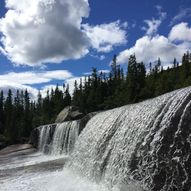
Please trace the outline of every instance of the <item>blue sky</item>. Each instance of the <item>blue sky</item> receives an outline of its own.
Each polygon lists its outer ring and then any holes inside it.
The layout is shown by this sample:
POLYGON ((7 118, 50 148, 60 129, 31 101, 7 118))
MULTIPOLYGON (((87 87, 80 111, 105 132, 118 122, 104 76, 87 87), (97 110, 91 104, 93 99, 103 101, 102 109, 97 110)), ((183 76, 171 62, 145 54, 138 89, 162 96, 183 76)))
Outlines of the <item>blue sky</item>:
POLYGON ((92 67, 96 67, 99 70, 103 70, 107 72, 110 68, 109 64, 114 54, 118 54, 118 63, 126 68, 129 55, 135 53, 139 61, 143 61, 146 65, 150 62, 154 62, 160 57, 164 66, 168 66, 172 61, 175 56, 181 63, 181 55, 186 51, 191 50, 191 0, 102 0, 48 0, 36 1, 24 0, 20 1, 16 0, 7 0, 6 3, 2 0, 0 3, 0 36, 1 40, 0 45, 0 89, 7 90, 8 88, 17 89, 28 89, 35 98, 39 88, 43 93, 50 87, 57 83, 61 86, 64 81, 70 84, 72 91, 72 84, 81 77, 90 72, 92 67))

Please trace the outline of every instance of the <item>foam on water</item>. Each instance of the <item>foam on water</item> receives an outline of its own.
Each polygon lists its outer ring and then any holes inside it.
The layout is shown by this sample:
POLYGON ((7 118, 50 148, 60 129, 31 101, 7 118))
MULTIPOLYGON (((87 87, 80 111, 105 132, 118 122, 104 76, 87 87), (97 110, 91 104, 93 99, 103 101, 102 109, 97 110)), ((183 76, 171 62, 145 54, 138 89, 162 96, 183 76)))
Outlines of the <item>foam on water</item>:
POLYGON ((1 182, 0 183, 0 190, 3 191, 108 191, 103 185, 99 185, 95 183, 91 182, 84 178, 82 178, 74 174, 69 170, 67 169, 62 170, 64 171, 59 171, 55 172, 32 174, 23 174, 22 176, 6 179, 5 181, 1 182))

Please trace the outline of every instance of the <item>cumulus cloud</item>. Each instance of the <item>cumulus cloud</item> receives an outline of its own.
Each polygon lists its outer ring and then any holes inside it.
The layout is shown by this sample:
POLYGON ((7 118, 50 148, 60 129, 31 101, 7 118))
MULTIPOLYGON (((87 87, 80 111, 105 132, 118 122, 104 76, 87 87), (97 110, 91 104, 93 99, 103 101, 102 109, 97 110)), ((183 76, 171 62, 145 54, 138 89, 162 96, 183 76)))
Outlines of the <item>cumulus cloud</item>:
POLYGON ((28 65, 33 66, 40 65, 43 63, 58 63, 64 60, 73 59, 79 59, 88 53, 91 46, 99 52, 107 52, 112 50, 113 46, 119 45, 126 42, 126 34, 124 28, 126 28, 128 24, 127 22, 121 23, 119 21, 101 25, 91 26, 88 24, 82 24, 83 18, 88 18, 90 9, 89 7, 88 0, 37 0, 33 1, 25 0, 18 1, 14 0, 6 0, 6 6, 8 10, 4 17, 0 19, 0 25, 1 39, 0 52, 7 56, 11 61, 18 65, 28 65))
POLYGON ((144 20, 144 21, 147 25, 147 27, 143 26, 142 29, 142 30, 146 31, 146 34, 151 36, 152 35, 156 34, 158 30, 158 29, 162 22, 166 17, 166 12, 164 12, 162 11, 162 7, 159 5, 155 6, 156 10, 157 9, 159 17, 158 19, 153 18, 150 20, 146 19, 148 20, 144 20))
POLYGON ((17 64, 26 64, 31 66, 47 62, 59 62, 63 60, 80 58, 88 52, 87 47, 88 39, 81 29, 81 22, 84 17, 88 17, 89 11, 89 5, 87 0, 37 0, 33 1, 25 0, 18 1, 14 0, 6 0, 6 6, 8 10, 4 18, 1 18, 0 23, 0 30, 3 35, 1 39, 3 51, 8 56, 10 60, 17 64))
POLYGON ((167 38, 163 36, 157 35, 153 37, 145 36, 144 36, 136 41, 135 45, 132 47, 121 52, 118 57, 118 63, 127 63, 128 59, 130 55, 135 54, 138 60, 138 61, 142 61, 146 64, 147 63, 156 61, 159 56, 163 63, 171 63, 176 56, 177 60, 181 59, 182 55, 190 48, 190 44, 188 43, 184 43, 177 45, 173 43, 167 38))
POLYGON ((169 34, 169 39, 172 41, 190 41, 191 43, 191 27, 188 26, 188 23, 183 22, 181 23, 180 23, 174 26, 171 30, 169 34))
POLYGON ((90 41, 92 48, 99 52, 108 52, 112 50, 114 45, 115 46, 124 44, 127 42, 126 37, 126 31, 123 29, 127 28, 128 24, 127 22, 123 23, 120 23, 120 21, 116 21, 108 24, 104 24, 93 26, 86 24, 83 25, 83 29, 90 41))
POLYGON ((65 70, 57 70, 53 71, 35 72, 10 72, 6 74, 0 75, 0 84, 3 84, 5 80, 6 82, 10 81, 10 83, 14 82, 18 84, 27 85, 38 84, 50 82, 53 80, 64 80, 73 77, 73 76, 69 71, 65 70))

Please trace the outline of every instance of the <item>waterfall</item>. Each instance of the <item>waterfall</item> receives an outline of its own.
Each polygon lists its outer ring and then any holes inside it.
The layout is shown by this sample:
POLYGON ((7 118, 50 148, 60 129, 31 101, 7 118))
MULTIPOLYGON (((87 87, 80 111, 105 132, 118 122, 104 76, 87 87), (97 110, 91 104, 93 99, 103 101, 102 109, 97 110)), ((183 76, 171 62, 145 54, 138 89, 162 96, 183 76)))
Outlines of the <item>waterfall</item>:
POLYGON ((79 126, 79 121, 68 121, 70 122, 65 122, 60 124, 48 125, 47 125, 40 127, 39 128, 40 133, 39 134, 39 151, 50 155, 54 155, 69 154, 73 149, 74 145, 79 133, 79 129, 80 125, 79 126))
POLYGON ((45 125, 35 129, 33 136, 39 135, 38 147, 40 151, 52 156, 43 155, 36 153, 25 158, 19 159, 24 154, 20 150, 18 155, 10 160, 0 158, 3 162, 0 166, 2 170, 0 176, 2 191, 12 190, 19 191, 27 191, 44 190, 48 191, 59 190, 75 190, 105 191, 191 191, 191 87, 188 87, 145 101, 98 113, 94 116, 90 115, 81 120, 65 122, 60 124, 45 125))
POLYGON ((43 152, 52 155, 70 154, 70 159, 66 165, 65 169, 70 169, 74 174, 86 177, 91 181, 101 184, 107 185, 110 190, 117 187, 121 190, 131 190, 166 191, 182 191, 191 189, 191 170, 190 166, 191 162, 191 87, 182 89, 145 101, 98 113, 89 120, 88 118, 81 127, 81 120, 66 122, 59 124, 43 126, 39 128, 40 133, 39 138, 39 149, 43 152))
POLYGON ((73 169, 77 173, 81 174, 96 182, 103 182, 111 188, 115 186, 122 187, 134 183, 140 185, 145 190, 156 191, 160 190, 168 191, 175 190, 182 191, 191 189, 191 167, 190 169, 191 160, 191 88, 185 88, 161 96, 156 98, 139 103, 125 106, 115 109, 99 113, 90 120, 80 135, 76 143, 69 162, 68 167, 73 169))
POLYGON ((43 126, 39 128, 40 130, 39 145, 39 151, 44 152, 45 152, 46 146, 47 146, 50 133, 50 125, 47 125, 43 126))
POLYGON ((77 121, 70 121, 72 122, 68 122, 62 123, 57 125, 53 138, 52 145, 51 153, 52 155, 65 154, 69 154, 72 149, 73 149, 74 145, 79 133, 79 122, 77 121))

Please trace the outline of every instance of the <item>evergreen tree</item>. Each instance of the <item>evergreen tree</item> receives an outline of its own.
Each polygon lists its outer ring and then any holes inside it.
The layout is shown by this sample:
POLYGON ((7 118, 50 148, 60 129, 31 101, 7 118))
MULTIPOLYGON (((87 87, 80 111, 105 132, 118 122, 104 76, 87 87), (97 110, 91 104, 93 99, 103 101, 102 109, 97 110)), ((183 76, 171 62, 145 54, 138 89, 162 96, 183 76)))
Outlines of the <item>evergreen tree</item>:
POLYGON ((128 102, 135 102, 137 101, 142 88, 144 88, 145 81, 146 71, 145 67, 143 63, 137 63, 135 55, 131 55, 129 58, 128 66, 127 83, 128 102))
POLYGON ((14 112, 12 96, 12 92, 9 88, 7 97, 5 101, 5 124, 6 130, 5 128, 5 133, 7 137, 11 142, 15 142, 16 138, 15 135, 15 131, 13 121, 14 123, 13 116, 13 110, 14 112))
POLYGON ((64 92, 63 103, 63 107, 70 106, 71 104, 71 97, 69 91, 69 86, 68 84, 64 92))
POLYGON ((3 134, 4 132, 4 95, 2 90, 0 93, 0 134, 3 134))

